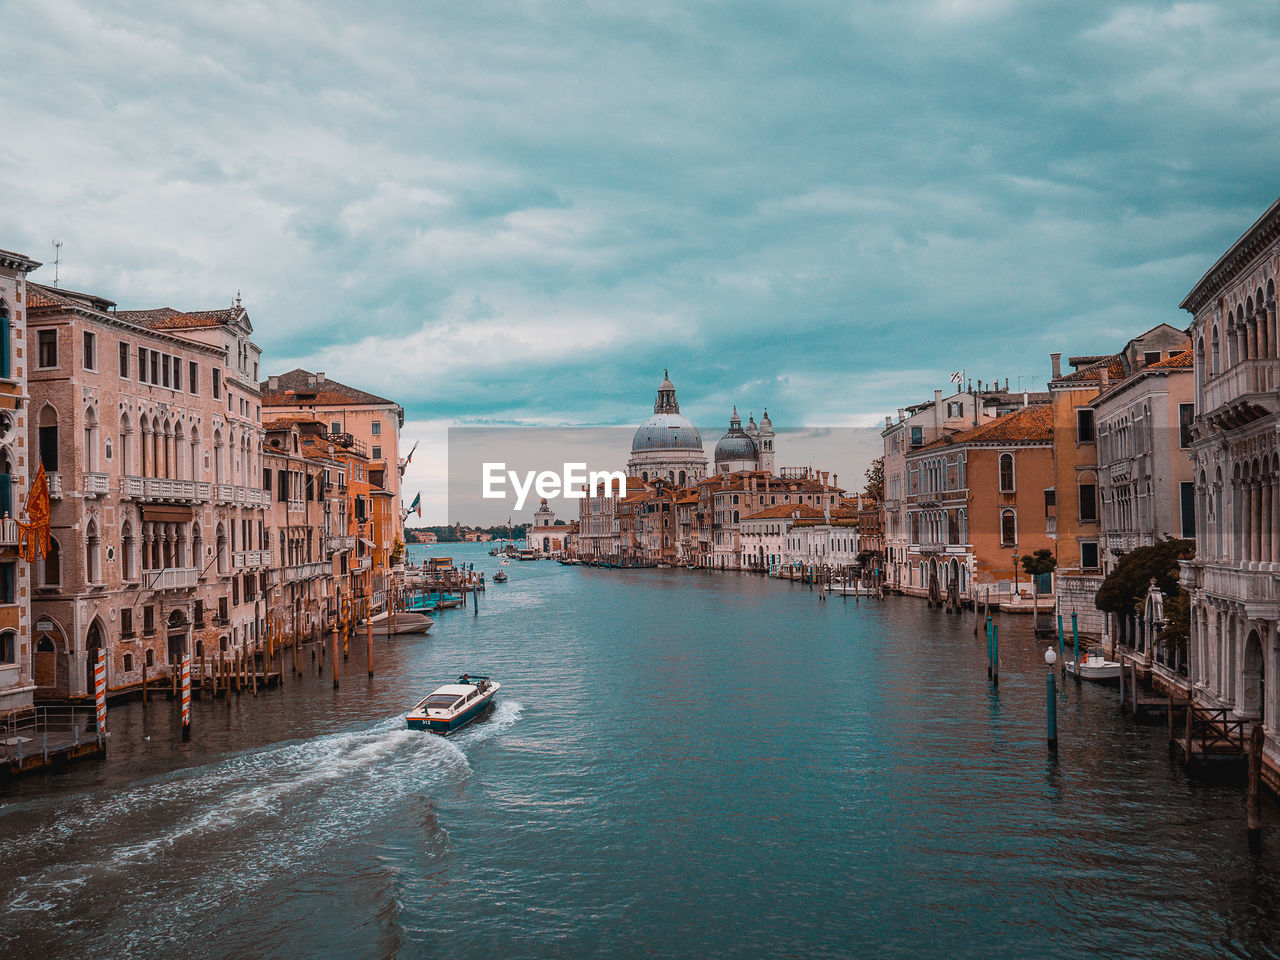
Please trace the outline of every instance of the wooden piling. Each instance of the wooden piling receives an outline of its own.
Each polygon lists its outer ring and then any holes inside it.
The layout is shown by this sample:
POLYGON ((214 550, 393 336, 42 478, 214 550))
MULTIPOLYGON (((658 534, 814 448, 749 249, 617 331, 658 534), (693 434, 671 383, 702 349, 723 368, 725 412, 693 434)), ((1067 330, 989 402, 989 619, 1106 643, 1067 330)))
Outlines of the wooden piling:
POLYGON ((369 679, 374 676, 374 659, 372 618, 368 602, 366 600, 366 634, 367 656, 367 671, 369 679))
POLYGON ((1183 760, 1183 764, 1185 768, 1189 768, 1191 764, 1191 758, 1194 718, 1194 704, 1189 702, 1187 708, 1185 720, 1185 740, 1183 760))
POLYGON ((256 698, 258 691, 258 651, 255 644, 255 648, 249 652, 249 662, 251 676, 250 680, 252 693, 256 698))
POLYGON ((148 705, 148 671, 145 650, 142 655, 142 701, 144 708, 148 705))
MULTIPOLYGON (((337 635, 335 631, 332 638, 333 648, 332 654, 333 672, 333 689, 338 690, 340 685, 339 680, 339 664, 337 646, 337 635)), ((344 645, 345 643, 345 629, 344 631, 344 645)))
POLYGON ((1254 723, 1250 736, 1248 757, 1247 814, 1248 841, 1250 850, 1255 855, 1261 853, 1261 770, 1264 735, 1261 722, 1254 723))

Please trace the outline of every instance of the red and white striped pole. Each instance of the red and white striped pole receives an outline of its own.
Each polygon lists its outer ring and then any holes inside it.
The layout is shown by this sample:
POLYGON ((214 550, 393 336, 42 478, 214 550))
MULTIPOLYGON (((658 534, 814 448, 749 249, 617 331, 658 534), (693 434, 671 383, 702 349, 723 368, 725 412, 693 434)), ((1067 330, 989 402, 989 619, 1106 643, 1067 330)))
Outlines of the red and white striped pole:
POLYGON ((189 741, 191 730, 190 708, 191 696, 190 655, 184 655, 182 659, 181 672, 181 681, 182 685, 181 698, 182 736, 183 741, 189 741))
POLYGON ((107 734, 106 721, 106 655, 104 647, 97 650, 97 658, 94 673, 95 698, 97 731, 100 738, 105 739, 107 734))

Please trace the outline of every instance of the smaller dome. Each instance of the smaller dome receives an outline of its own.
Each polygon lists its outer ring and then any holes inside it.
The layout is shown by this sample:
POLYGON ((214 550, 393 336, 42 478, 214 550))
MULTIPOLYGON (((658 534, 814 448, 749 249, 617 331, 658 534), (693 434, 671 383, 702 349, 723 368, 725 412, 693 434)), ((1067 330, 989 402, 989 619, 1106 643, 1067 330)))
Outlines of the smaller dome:
POLYGON ((760 425, 761 432, 766 433, 772 432, 772 423, 767 412, 767 408, 765 408, 760 425))
POLYGON ((749 421, 744 430, 744 431, 748 436, 755 437, 759 435, 759 430, 755 422, 752 413, 749 417, 749 421))
POLYGON ((735 435, 727 435, 718 442, 715 449, 714 460, 719 463, 734 461, 755 460, 758 456, 758 452, 755 442, 743 433, 735 435))

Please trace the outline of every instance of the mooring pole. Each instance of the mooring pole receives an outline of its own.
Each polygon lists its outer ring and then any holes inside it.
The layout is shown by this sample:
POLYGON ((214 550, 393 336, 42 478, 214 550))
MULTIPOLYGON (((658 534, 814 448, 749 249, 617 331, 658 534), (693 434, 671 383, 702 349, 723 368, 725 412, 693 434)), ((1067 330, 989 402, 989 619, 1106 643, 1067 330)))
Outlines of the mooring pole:
POLYGON ((1075 680, 1078 685, 1081 681, 1080 656, 1079 649, 1079 640, 1077 624, 1077 613, 1073 611, 1071 617, 1072 623, 1073 647, 1075 668, 1075 680))
POLYGON ((1047 722, 1048 750, 1052 753, 1056 753, 1058 746, 1056 710, 1056 681, 1055 672, 1051 666, 1046 675, 1047 693, 1047 722))
POLYGON ((1264 735, 1262 725, 1259 721, 1251 730, 1248 760, 1248 790, 1247 794, 1248 840, 1251 853, 1256 854, 1261 853, 1261 767, 1264 735))

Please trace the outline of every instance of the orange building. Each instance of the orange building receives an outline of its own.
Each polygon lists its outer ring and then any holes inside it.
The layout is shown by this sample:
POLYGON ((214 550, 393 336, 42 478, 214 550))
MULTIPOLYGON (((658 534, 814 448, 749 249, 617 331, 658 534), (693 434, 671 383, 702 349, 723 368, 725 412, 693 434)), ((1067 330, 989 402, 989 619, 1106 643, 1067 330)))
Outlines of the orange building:
POLYGON ((977 427, 939 439, 906 454, 906 497, 909 571, 901 587, 907 593, 944 599, 953 583, 960 599, 982 598, 990 589, 992 601, 1012 599, 1015 590, 1030 595, 1031 584, 1021 571, 1020 558, 1040 549, 1053 549, 1050 514, 1053 507, 1054 465, 1054 411, 1049 405, 1030 405, 977 427))

